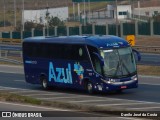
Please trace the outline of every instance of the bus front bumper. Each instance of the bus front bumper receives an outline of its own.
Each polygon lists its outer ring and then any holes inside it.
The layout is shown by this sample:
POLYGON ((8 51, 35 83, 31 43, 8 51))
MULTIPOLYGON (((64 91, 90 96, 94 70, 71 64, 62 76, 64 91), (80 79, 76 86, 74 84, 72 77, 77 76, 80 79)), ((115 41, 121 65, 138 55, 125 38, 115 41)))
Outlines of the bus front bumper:
POLYGON ((100 84, 95 85, 95 90, 97 91, 101 91, 105 92, 109 91, 113 91, 126 89, 137 88, 138 86, 138 80, 128 80, 130 81, 120 82, 113 82, 115 83, 110 82, 104 83, 104 82, 100 84))

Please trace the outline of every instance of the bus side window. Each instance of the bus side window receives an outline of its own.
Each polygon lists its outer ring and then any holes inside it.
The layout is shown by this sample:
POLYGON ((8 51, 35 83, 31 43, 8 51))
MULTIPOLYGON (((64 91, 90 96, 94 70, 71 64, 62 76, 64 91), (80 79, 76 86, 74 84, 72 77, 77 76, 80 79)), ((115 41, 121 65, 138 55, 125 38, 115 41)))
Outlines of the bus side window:
POLYGON ((63 50, 63 46, 60 44, 48 44, 47 47, 48 47, 47 50, 48 48, 47 52, 48 56, 47 54, 48 58, 55 59, 62 59, 63 55, 63 51, 61 50, 63 50))
POLYGON ((67 44, 67 45, 60 46, 63 48, 61 48, 62 52, 61 54, 63 54, 63 59, 68 60, 70 60, 72 56, 72 45, 67 44))
POLYGON ((28 56, 29 57, 37 57, 37 46, 36 48, 37 44, 33 43, 25 43, 23 47, 24 51, 24 54, 28 56))
POLYGON ((91 59, 93 66, 96 72, 97 72, 102 75, 102 70, 101 65, 99 59, 96 55, 93 54, 93 52, 98 53, 98 49, 95 47, 91 46, 87 46, 88 48, 91 59))

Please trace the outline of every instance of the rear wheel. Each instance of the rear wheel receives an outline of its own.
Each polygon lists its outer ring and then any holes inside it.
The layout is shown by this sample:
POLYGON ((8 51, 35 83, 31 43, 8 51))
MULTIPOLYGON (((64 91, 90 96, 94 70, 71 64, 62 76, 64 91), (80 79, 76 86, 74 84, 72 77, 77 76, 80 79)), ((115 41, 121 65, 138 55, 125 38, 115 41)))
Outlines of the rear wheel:
POLYGON ((46 80, 44 77, 41 81, 42 88, 45 90, 47 90, 49 88, 47 80, 46 80))

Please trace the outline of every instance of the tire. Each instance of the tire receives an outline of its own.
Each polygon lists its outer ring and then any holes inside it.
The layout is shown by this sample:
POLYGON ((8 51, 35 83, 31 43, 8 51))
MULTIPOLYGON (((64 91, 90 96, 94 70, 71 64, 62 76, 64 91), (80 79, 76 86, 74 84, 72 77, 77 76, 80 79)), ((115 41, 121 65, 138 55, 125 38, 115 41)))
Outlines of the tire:
POLYGON ((86 89, 89 94, 93 94, 93 86, 91 82, 87 82, 86 89))
POLYGON ((41 81, 42 88, 45 90, 48 90, 49 86, 48 87, 48 82, 47 81, 44 77, 41 81))
POLYGON ((116 91, 117 94, 120 94, 124 91, 121 89, 117 90, 116 91))

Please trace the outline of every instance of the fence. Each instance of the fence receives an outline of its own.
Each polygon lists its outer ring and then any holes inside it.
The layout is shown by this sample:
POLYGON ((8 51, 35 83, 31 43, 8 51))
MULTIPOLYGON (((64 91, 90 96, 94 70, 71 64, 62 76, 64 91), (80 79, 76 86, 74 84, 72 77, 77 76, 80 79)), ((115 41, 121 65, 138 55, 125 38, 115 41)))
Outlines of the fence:
MULTIPOLYGON (((78 35, 87 34, 91 34, 96 35, 94 34, 105 35, 116 35, 116 25, 114 24, 99 25, 91 24, 93 25, 84 26, 80 25, 80 26, 73 27, 59 26, 55 27, 52 29, 48 29, 48 30, 44 28, 41 30, 37 30, 33 29, 30 31, 12 32, 1 32, 0 34, 0 38, 4 38, 2 39, 0 39, 0 41, 3 41, 9 39, 9 38, 15 40, 16 42, 16 39, 23 39, 28 37, 39 36, 61 36, 78 35)), ((144 22, 126 23, 120 23, 118 26, 118 36, 123 37, 127 35, 137 35, 135 36, 141 35, 145 35, 149 36, 160 35, 160 22, 155 22, 152 21, 148 22, 144 22)))
POLYGON ((0 45, 0 63, 2 61, 4 64, 5 62, 9 63, 7 62, 17 64, 22 64, 23 60, 22 62, 22 46, 20 45, 0 45))

